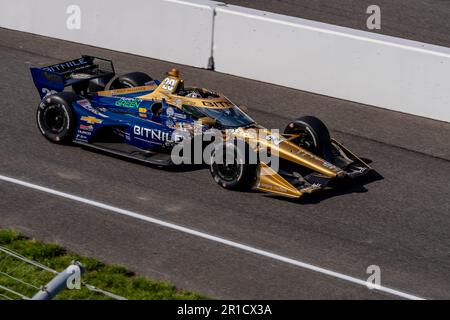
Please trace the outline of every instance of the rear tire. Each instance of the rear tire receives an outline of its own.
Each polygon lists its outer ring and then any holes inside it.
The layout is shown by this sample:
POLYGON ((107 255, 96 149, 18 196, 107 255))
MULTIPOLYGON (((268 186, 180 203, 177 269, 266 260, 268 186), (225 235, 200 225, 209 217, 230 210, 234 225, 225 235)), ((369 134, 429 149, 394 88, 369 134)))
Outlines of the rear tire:
POLYGON ((286 134, 297 134, 301 136, 296 140, 300 147, 304 148, 322 158, 328 161, 332 161, 332 148, 330 134, 328 129, 324 123, 318 118, 311 116, 303 116, 288 124, 284 132, 286 134))
POLYGON ((70 144, 73 140, 76 129, 76 122, 72 107, 72 103, 77 100, 77 95, 71 92, 61 92, 46 97, 42 100, 38 107, 36 115, 37 125, 43 136, 53 143, 62 144, 70 144))
POLYGON ((153 80, 150 76, 145 73, 141 72, 133 72, 131 73, 125 74, 120 76, 113 80, 111 84, 110 83, 107 89, 108 90, 112 90, 125 88, 129 88, 142 86, 146 85, 144 84, 153 80))

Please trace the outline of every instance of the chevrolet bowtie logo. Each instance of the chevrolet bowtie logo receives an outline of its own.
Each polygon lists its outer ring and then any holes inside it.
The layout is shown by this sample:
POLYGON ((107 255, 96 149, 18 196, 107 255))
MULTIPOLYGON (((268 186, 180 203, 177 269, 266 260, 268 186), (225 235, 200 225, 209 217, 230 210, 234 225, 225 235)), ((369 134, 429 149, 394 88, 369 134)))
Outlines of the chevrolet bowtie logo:
POLYGON ((80 120, 90 124, 98 124, 102 123, 102 120, 96 118, 91 116, 82 116, 80 120))

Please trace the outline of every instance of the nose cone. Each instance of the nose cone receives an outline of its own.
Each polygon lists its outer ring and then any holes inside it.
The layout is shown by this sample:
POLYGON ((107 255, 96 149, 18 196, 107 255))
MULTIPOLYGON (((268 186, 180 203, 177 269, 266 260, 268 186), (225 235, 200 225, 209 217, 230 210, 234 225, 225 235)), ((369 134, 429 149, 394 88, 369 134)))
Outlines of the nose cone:
POLYGON ((280 158, 282 158, 292 162, 309 168, 332 178, 345 174, 341 169, 310 152, 291 142, 285 140, 277 146, 280 158))

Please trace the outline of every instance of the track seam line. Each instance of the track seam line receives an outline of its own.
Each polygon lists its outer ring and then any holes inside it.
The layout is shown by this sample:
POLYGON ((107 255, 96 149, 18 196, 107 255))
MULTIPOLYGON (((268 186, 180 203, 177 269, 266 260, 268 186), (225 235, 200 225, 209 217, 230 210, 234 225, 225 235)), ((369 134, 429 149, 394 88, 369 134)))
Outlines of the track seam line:
MULTIPOLYGON (((140 214, 129 210, 123 209, 103 203, 52 189, 24 181, 6 176, 0 174, 0 180, 43 192, 82 203, 133 218, 151 223, 191 235, 195 236, 238 249, 268 258, 282 262, 332 277, 365 287, 368 285, 367 281, 363 280, 337 272, 277 254, 236 242, 220 237, 185 227, 165 221, 140 214)), ((373 288, 375 290, 403 298, 413 300, 424 300, 424 298, 411 294, 380 285, 373 288)))

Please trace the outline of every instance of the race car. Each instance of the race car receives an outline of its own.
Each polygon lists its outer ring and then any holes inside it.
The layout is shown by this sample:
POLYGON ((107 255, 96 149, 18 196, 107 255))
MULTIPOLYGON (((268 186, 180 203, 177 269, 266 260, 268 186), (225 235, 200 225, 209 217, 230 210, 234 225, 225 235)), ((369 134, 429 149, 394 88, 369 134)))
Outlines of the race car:
POLYGON ((339 182, 364 176, 373 169, 368 164, 330 136, 328 129, 322 121, 312 116, 303 116, 288 124, 282 133, 267 129, 254 121, 247 113, 245 107, 236 105, 222 94, 208 89, 196 87, 186 87, 177 69, 170 70, 165 79, 159 81, 142 72, 135 72, 117 76, 112 61, 85 55, 76 59, 41 68, 31 67, 32 77, 41 98, 37 111, 37 126, 44 137, 57 144, 76 144, 162 167, 188 164, 193 158, 193 142, 201 140, 201 163, 209 166, 213 178, 221 186, 228 189, 243 190, 255 189, 277 195, 295 198, 324 189, 338 186, 339 182), (180 155, 183 161, 174 161, 174 149, 183 145, 180 155), (205 139, 214 130, 227 139, 205 139), (261 157, 261 150, 266 150, 265 157, 261 157), (214 142, 215 147, 207 149, 214 142))

